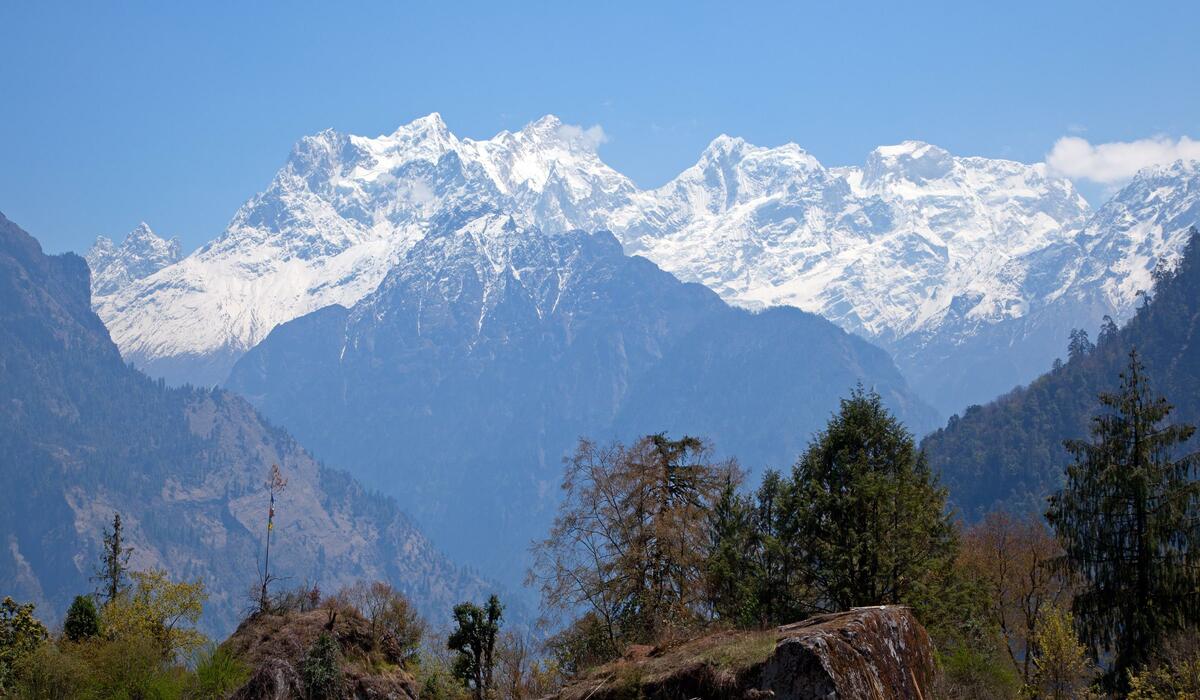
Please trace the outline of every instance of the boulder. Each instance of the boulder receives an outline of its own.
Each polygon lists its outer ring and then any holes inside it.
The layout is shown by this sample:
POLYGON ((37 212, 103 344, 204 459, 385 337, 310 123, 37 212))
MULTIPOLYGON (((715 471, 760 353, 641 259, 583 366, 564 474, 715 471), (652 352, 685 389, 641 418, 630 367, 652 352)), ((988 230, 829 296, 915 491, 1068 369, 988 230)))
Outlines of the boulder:
POLYGON ((693 698, 744 700, 771 698, 776 700, 895 699, 926 700, 934 678, 935 664, 930 637, 908 608, 897 606, 877 606, 812 617, 804 621, 764 631, 718 632, 666 649, 656 649, 649 654, 632 654, 593 671, 561 691, 556 700, 614 700, 627 697, 668 700, 687 700, 693 698))

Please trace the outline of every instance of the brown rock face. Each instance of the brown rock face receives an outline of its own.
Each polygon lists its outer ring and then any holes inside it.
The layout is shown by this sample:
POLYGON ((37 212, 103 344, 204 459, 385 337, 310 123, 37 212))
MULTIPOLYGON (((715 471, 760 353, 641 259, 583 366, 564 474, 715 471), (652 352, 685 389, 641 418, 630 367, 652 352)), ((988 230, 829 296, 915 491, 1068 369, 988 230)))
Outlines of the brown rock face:
POLYGON ((758 688, 775 692, 773 697, 800 700, 822 698, 899 698, 919 700, 926 697, 935 672, 932 645, 927 633, 907 608, 880 606, 821 616, 779 628, 782 637, 773 655, 760 670, 758 688))
POLYGON ((744 700, 771 698, 778 700, 879 700, 928 698, 935 671, 932 645, 927 633, 908 609, 900 606, 879 606, 820 616, 764 632, 722 632, 648 655, 631 656, 598 669, 561 692, 557 700, 614 700, 631 697, 665 700, 689 700, 693 698, 744 700))

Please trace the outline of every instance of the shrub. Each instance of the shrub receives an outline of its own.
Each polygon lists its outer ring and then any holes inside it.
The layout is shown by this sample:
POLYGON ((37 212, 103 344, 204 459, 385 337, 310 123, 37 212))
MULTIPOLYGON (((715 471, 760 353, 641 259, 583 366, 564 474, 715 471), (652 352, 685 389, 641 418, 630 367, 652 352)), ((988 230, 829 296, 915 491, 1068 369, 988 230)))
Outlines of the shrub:
POLYGON ((111 640, 94 641, 78 647, 80 654, 90 662, 94 676, 94 695, 105 698, 153 698, 178 697, 182 694, 184 679, 180 669, 172 668, 163 657, 158 640, 152 637, 131 635, 111 640))
POLYGON ((1130 676, 1130 700, 1171 700, 1200 697, 1200 630, 1193 628, 1184 631, 1170 638, 1156 654, 1153 661, 1130 676))
POLYGON ((342 673, 340 665, 340 652, 337 643, 331 635, 323 632, 309 649, 301 665, 301 673, 307 697, 311 700, 324 700, 338 697, 342 679, 342 673))
POLYGON ((85 696, 93 681, 90 666, 77 654, 78 649, 68 644, 65 650, 51 643, 44 643, 20 662, 17 669, 17 677, 12 693, 13 697, 53 700, 67 700, 85 696))
POLYGON ((0 694, 3 694, 13 681, 18 667, 25 657, 34 652, 48 637, 48 632, 44 626, 33 614, 35 608, 34 604, 19 604, 9 597, 5 597, 0 603, 0 694))
POLYGON ((199 700, 224 698, 247 681, 251 670, 244 664, 227 648, 211 646, 200 653, 193 675, 189 683, 187 697, 199 700))
POLYGON ((1021 686, 1019 678, 1011 665, 994 654, 990 654, 963 644, 954 646, 947 654, 939 655, 940 674, 937 682, 936 697, 946 700, 1001 700, 1017 697, 1021 686))
POLYGON ((621 654, 610 639, 606 625, 593 613, 588 612, 576 620, 568 627, 547 640, 547 647, 558 666, 565 675, 572 676, 617 658, 621 654))
POLYGON ((80 642, 98 636, 100 629, 100 616, 91 596, 76 596, 69 609, 65 618, 63 631, 66 637, 73 642, 80 642))

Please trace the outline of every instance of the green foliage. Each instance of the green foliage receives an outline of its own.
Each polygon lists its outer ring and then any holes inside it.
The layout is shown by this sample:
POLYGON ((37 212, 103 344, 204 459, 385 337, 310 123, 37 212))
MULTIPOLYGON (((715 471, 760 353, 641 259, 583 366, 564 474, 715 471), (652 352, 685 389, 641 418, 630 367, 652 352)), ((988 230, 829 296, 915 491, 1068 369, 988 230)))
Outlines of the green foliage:
POLYGON ((879 395, 859 387, 845 400, 824 431, 817 436, 794 470, 792 503, 798 514, 790 546, 804 583, 813 591, 809 602, 815 609, 831 611, 889 603, 914 603, 932 595, 928 588, 941 582, 936 574, 950 569, 955 551, 955 538, 945 506, 946 494, 931 472, 923 455, 917 452, 911 435, 883 406, 879 395))
POLYGON ((14 697, 32 700, 68 700, 89 696, 93 684, 93 673, 91 667, 79 653, 79 647, 67 643, 64 650, 52 643, 43 643, 32 653, 26 656, 18 665, 16 682, 10 694, 14 697))
POLYGON ((1191 659, 1174 666, 1154 666, 1131 675, 1129 700, 1186 700, 1200 697, 1200 659, 1191 659))
POLYGON ((718 618, 741 627, 765 626, 793 621, 804 616, 805 587, 798 578, 797 554, 802 546, 798 529, 795 482, 787 480, 777 471, 768 470, 753 498, 738 495, 732 482, 728 483, 712 511, 709 555, 706 563, 709 603, 718 618))
POLYGON ((453 610, 455 626, 447 641, 447 648, 456 653, 453 669, 454 676, 460 680, 466 688, 473 691, 476 700, 484 700, 494 686, 493 679, 496 643, 503 614, 503 607, 496 596, 492 594, 483 608, 469 602, 459 603, 453 610))
POLYGON ((1182 445, 1196 432, 1192 426, 1164 424, 1172 409, 1165 399, 1153 395, 1136 352, 1131 352, 1119 393, 1101 393, 1100 402, 1108 411, 1093 418, 1092 441, 1070 441, 1066 444, 1075 461, 1067 467, 1067 485, 1052 497, 1048 516, 1065 548, 1065 562, 1081 577, 1083 587, 1073 602, 1079 629, 1093 655, 1114 654, 1105 682, 1111 689, 1124 689, 1130 671, 1144 664, 1170 633, 1200 621, 1200 518, 1200 452, 1178 457, 1182 445))
POLYGON ((336 640, 329 634, 323 633, 311 646, 301 664, 300 672, 304 684, 307 700, 330 700, 338 697, 343 681, 340 660, 341 654, 336 640))
POLYGON ((76 596, 66 615, 63 627, 64 634, 70 641, 79 642, 96 637, 100 631, 100 616, 91 596, 76 596))
POLYGON ((181 669, 174 667, 163 659, 158 641, 148 636, 129 636, 94 642, 78 647, 82 656, 87 660, 92 671, 92 694, 104 698, 177 698, 181 696, 186 679, 186 673, 181 669))
POLYGON ((1144 667, 1131 674, 1129 699, 1134 700, 1180 700, 1200 697, 1200 629, 1191 628, 1173 637, 1156 653, 1156 657, 1144 667))
POLYGON ((566 628, 547 640, 546 645, 561 671, 568 676, 572 676, 609 661, 619 656, 621 652, 615 646, 604 624, 594 612, 588 612, 576 619, 566 628))
POLYGON ((1034 642, 1034 671, 1029 685, 1033 695, 1054 700, 1072 700, 1092 696, 1090 687, 1095 675, 1095 670, 1076 634, 1074 620, 1069 611, 1052 608, 1037 619, 1034 642))
POLYGON ((187 697, 197 700, 218 700, 226 697, 245 682, 250 674, 250 669, 233 655, 227 648, 211 646, 200 654, 187 687, 187 697))
POLYGON ((761 577, 749 567, 753 565, 751 553, 756 545, 751 502, 737 492, 736 485, 730 480, 726 484, 713 508, 711 516, 709 551, 705 565, 705 574, 708 602, 718 617, 742 626, 752 625, 760 618, 755 594, 755 581, 761 577))
POLYGON ((424 637, 426 625, 408 599, 397 592, 393 592, 380 612, 378 622, 382 644, 389 649, 388 654, 406 666, 415 661, 424 637))
POLYGON ((10 597, 5 597, 0 603, 0 694, 14 682, 18 666, 49 637, 45 626, 34 616, 35 604, 18 604, 10 597))
POLYGON ((1004 700, 1018 697, 1021 686, 1020 680, 1015 670, 995 651, 976 648, 967 645, 957 644, 950 647, 948 652, 939 654, 940 677, 937 682, 936 695, 940 700, 1004 700))
POLYGON ((451 669, 440 659, 431 655, 422 655, 415 667, 415 673, 420 700, 465 700, 468 696, 464 689, 462 684, 453 674, 451 669))
POLYGON ((205 637, 194 627, 203 611, 203 603, 208 598, 203 581, 173 582, 162 569, 130 574, 134 584, 133 589, 105 605, 102 610, 103 628, 107 636, 117 639, 125 638, 152 639, 158 643, 161 658, 169 661, 195 652, 205 643, 205 637))
POLYGON ((1200 325, 1188 321, 1200 314, 1200 242, 1194 234, 1175 270, 1157 272, 1153 296, 1118 332, 1107 320, 1100 329, 1095 347, 1028 384, 984 406, 974 406, 951 418, 945 427, 926 437, 921 445, 929 455, 931 466, 948 487, 955 507, 972 521, 1000 504, 1017 511, 1042 511, 1045 497, 1061 487, 1065 457, 1062 441, 1087 434, 1097 407, 1096 398, 1101 392, 1113 390, 1116 377, 1125 368, 1129 351, 1136 348, 1149 373, 1156 378, 1156 387, 1175 401, 1179 421, 1200 424, 1200 325))

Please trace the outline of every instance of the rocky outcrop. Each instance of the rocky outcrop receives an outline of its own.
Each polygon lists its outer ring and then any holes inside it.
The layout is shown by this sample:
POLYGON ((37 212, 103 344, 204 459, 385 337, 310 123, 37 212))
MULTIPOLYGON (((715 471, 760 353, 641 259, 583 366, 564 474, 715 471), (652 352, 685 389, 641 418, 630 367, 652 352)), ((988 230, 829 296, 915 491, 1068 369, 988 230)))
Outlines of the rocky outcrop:
POLYGON ((890 699, 921 700, 928 698, 935 671, 932 643, 926 631, 907 607, 879 606, 820 616, 763 632, 724 632, 691 641, 671 649, 656 649, 647 654, 632 655, 596 670, 561 692, 556 700, 615 700, 626 697, 671 700, 698 698, 741 700, 772 698, 776 700, 890 699))
POLYGON ((237 658, 251 668, 251 677, 231 697, 237 700, 279 700, 304 696, 303 661, 308 651, 322 634, 329 634, 337 642, 342 673, 340 699, 362 699, 415 700, 418 694, 414 680, 403 668, 398 657, 389 653, 387 647, 376 649, 368 622, 352 608, 339 606, 301 612, 288 612, 277 614, 258 614, 247 619, 224 645, 237 658))

